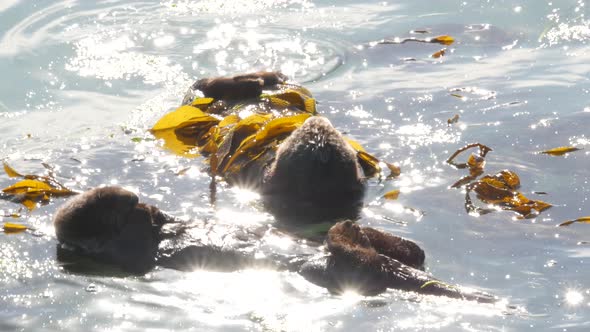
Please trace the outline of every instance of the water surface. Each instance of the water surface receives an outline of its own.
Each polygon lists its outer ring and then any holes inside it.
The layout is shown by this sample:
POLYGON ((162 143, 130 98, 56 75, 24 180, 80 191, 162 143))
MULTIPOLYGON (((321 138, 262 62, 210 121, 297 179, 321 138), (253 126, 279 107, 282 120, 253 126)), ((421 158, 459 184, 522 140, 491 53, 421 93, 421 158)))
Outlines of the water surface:
MULTIPOLYGON (((377 157, 401 164, 403 175, 392 181, 371 180, 361 223, 413 238, 427 251, 427 269, 442 280, 483 289, 505 299, 511 306, 492 306, 392 291, 376 297, 335 296, 292 273, 254 270, 229 273, 198 271, 190 273, 158 269, 143 277, 121 277, 68 274, 55 261, 55 237, 50 219, 61 199, 27 214, 19 220, 37 228, 39 237, 30 234, 0 235, 0 330, 264 330, 585 331, 590 328, 589 225, 555 228, 561 221, 589 215, 590 103, 590 24, 585 1, 342 1, 269 0, 203 1, 32 1, 4 0, 0 5, 0 141, 0 156, 22 173, 43 173, 42 161, 55 166, 60 178, 72 188, 83 190, 103 184, 119 184, 137 191, 143 200, 186 219, 213 218, 221 222, 266 223, 273 221, 255 202, 244 202, 236 191, 221 187, 215 208, 209 205, 208 176, 201 169, 200 161, 177 157, 161 149, 146 131, 161 116, 178 105, 187 86, 196 78, 265 69, 278 69, 306 85, 318 99, 318 110, 377 157), (466 173, 444 164, 451 152, 474 141, 494 148, 487 158, 486 172, 510 169, 519 173, 525 195, 555 204, 535 219, 519 219, 509 211, 474 217, 463 208, 464 192, 448 187, 466 173), (366 46, 369 41, 411 36, 410 31, 422 29, 456 38, 443 59, 429 57, 443 46, 424 44, 366 46), (563 157, 540 156, 536 151, 571 144, 584 149, 563 157), (389 190, 402 189, 399 201, 386 202, 379 198, 389 190), (446 120, 459 113, 459 123, 449 126, 446 120), (424 211, 424 215, 412 213, 402 206, 424 211), (176 173, 190 165, 191 170, 179 177, 176 173)), ((16 204, 0 200, 1 215, 19 211, 16 204)), ((0 175, 1 188, 15 181, 0 175)))

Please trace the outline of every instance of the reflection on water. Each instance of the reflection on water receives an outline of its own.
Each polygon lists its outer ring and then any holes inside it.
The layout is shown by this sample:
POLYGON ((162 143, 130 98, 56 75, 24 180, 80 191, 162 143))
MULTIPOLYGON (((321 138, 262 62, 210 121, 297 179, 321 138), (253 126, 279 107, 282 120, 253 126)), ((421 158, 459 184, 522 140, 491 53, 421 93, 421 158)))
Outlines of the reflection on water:
MULTIPOLYGON (((535 0, 491 2, 469 1, 420 2, 271 0, 243 1, 109 1, 105 2, 5 0, 0 3, 0 69, 6 79, 0 81, 0 156, 23 173, 42 174, 41 161, 55 166, 60 180, 79 191, 102 184, 118 183, 138 193, 142 199, 184 219, 218 220, 226 224, 265 225, 274 221, 261 207, 256 194, 218 184, 216 204, 210 204, 208 175, 200 160, 170 155, 146 130, 164 113, 178 105, 186 88, 195 78, 261 69, 279 69, 307 85, 317 98, 319 111, 328 116, 333 124, 382 160, 399 164, 403 174, 395 180, 371 180, 361 223, 410 237, 420 243, 427 252, 427 270, 443 280, 491 292, 508 300, 494 307, 391 290, 379 297, 333 296, 293 273, 251 270, 229 273, 198 271, 190 273, 159 269, 143 277, 115 278, 67 273, 55 262, 55 240, 50 219, 61 199, 30 213, 7 201, 0 200, 0 215, 23 214, 19 220, 38 229, 36 234, 0 234, 0 330, 116 329, 121 330, 418 330, 461 331, 582 330, 590 325, 588 269, 590 230, 584 223, 555 229, 557 223, 587 215, 590 189, 588 124, 590 103, 587 3, 581 0, 542 2, 535 0), (510 168, 520 175, 525 194, 554 203, 554 207, 532 220, 522 221, 503 211, 473 218, 464 210, 464 192, 447 188, 464 174, 444 162, 458 147, 478 141, 494 148, 486 158, 486 173, 510 168), (451 34, 456 40, 442 59, 430 58, 440 45, 414 44, 365 46, 372 41, 407 36, 421 28, 435 35, 451 34), (536 152, 568 144, 584 149, 563 157, 542 156, 536 152), (397 188, 401 193, 397 201, 386 201, 381 196, 397 188), (457 123, 447 122, 457 114, 457 123)), ((292 239, 269 234, 263 244, 289 251, 292 239)), ((0 187, 12 183, 8 177, 0 175, 0 187)), ((0 217, 0 222, 15 222, 11 217, 0 217)))

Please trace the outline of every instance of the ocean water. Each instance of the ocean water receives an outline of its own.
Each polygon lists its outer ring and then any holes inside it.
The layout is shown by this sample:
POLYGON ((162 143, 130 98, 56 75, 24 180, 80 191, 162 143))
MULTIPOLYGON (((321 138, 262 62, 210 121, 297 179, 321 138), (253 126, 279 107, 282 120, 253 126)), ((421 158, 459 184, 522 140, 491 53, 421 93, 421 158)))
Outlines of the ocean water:
MULTIPOLYGON (((0 200, 0 222, 22 222, 37 229, 36 233, 0 234, 0 331, 108 330, 125 331, 203 330, 328 331, 586 331, 590 330, 590 224, 555 227, 563 221, 590 215, 590 75, 590 5, 581 0, 345 1, 273 0, 197 1, 62 1, 2 0, 0 8, 0 156, 21 173, 42 174, 45 163, 53 166, 60 180, 79 191, 104 184, 119 184, 137 191, 142 199, 187 220, 211 218, 228 223, 267 223, 273 220, 256 203, 243 199, 243 193, 221 185, 215 206, 209 205, 209 179, 199 160, 177 157, 164 150, 147 132, 157 119, 180 103, 183 93, 195 78, 277 68, 310 89, 318 101, 318 110, 377 157, 400 164, 403 174, 395 180, 371 180, 361 223, 417 240, 427 253, 427 270, 442 280, 487 291, 504 300, 495 306, 390 290, 377 297, 335 296, 292 273, 251 270, 229 273, 203 271, 181 272, 159 268, 142 277, 77 274, 64 271, 56 261, 56 240, 50 219, 62 198, 28 213, 12 202, 0 200), (457 148, 477 141, 494 149, 486 158, 486 174, 509 168, 519 174, 524 195, 552 203, 553 207, 530 219, 519 219, 513 212, 500 211, 480 216, 469 215, 464 208, 464 191, 449 187, 467 172, 454 169, 444 162, 457 148), (373 45, 376 40, 424 36, 410 31, 427 29, 429 36, 450 35, 455 39, 441 59, 430 56, 446 46, 420 43, 373 45), (575 146, 582 149, 559 158, 537 152, 561 146, 575 146), (394 188, 402 191, 397 201, 385 201, 380 196, 394 188), (458 113, 458 123, 449 125, 447 121, 458 113), (14 221, 12 213, 23 215, 14 221)), ((14 179, 0 175, 0 188, 14 183, 14 179)))

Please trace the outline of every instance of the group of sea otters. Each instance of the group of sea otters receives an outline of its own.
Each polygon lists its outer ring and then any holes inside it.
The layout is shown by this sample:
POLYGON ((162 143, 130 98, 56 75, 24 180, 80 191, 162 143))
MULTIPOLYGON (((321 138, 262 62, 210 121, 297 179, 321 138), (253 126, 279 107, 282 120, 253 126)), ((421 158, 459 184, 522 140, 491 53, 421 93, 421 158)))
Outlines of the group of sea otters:
MULTIPOLYGON (((274 215, 278 225, 289 225, 330 221, 334 223, 327 233, 324 244, 307 245, 285 251, 275 250, 261 244, 268 233, 291 236, 276 229, 266 228, 263 232, 238 226, 222 230, 222 240, 216 239, 208 222, 202 221, 183 222, 161 211, 157 207, 139 202, 138 195, 115 186, 96 188, 72 198, 59 208, 54 217, 54 224, 59 242, 58 258, 75 254, 117 267, 129 273, 141 275, 147 273, 157 265, 182 270, 189 270, 200 267, 216 270, 229 271, 261 266, 281 270, 297 272, 307 280, 334 293, 341 293, 349 289, 364 295, 377 295, 390 288, 482 302, 494 302, 497 298, 482 292, 465 290, 439 281, 423 271, 425 253, 415 242, 369 227, 364 227, 351 220, 356 220, 363 205, 366 180, 356 152, 326 118, 314 114, 290 133, 267 158, 226 181, 233 185, 239 185, 247 181, 250 188, 260 193, 266 209, 274 215)), ((188 105, 198 96, 212 98, 223 106, 210 111, 230 113, 233 105, 258 99, 263 92, 275 90, 287 82, 287 77, 277 72, 258 72, 239 76, 202 79, 194 83, 186 94, 182 104, 188 105)))

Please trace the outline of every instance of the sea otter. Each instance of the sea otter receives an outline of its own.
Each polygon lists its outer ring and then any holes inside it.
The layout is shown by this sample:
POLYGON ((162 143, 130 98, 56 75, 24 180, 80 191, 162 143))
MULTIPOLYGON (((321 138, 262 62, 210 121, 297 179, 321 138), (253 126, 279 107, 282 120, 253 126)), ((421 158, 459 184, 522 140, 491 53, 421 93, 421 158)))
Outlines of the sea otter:
POLYGON ((238 75, 231 77, 225 77, 205 78, 198 80, 189 88, 184 97, 182 104, 187 105, 193 101, 200 91, 206 97, 213 98, 217 100, 230 101, 241 101, 258 97, 264 89, 273 89, 279 84, 286 82, 288 78, 283 74, 279 72, 270 72, 260 71, 260 72, 238 75))
POLYGON ((301 127, 297 129, 279 146, 274 160, 266 170, 263 179, 261 192, 266 207, 280 220, 297 219, 298 223, 341 218, 346 219, 352 219, 356 218, 361 208, 365 190, 365 181, 356 153, 326 118, 316 116, 307 119, 301 127))
POLYGON ((297 224, 319 221, 353 219, 357 218, 362 207, 365 190, 365 166, 361 164, 358 153, 328 119, 315 114, 315 106, 305 109, 311 104, 316 105, 308 91, 302 87, 287 83, 287 76, 277 72, 257 72, 249 74, 227 77, 207 78, 199 80, 190 87, 179 110, 208 120, 203 122, 189 120, 181 123, 171 135, 159 135, 158 124, 152 130, 155 136, 166 139, 174 136, 186 142, 191 139, 209 164, 212 175, 221 177, 232 185, 241 186, 260 193, 265 207, 281 222, 297 224))
POLYGON ((140 203, 138 197, 133 193, 118 187, 105 187, 91 190, 79 195, 68 201, 59 208, 54 217, 54 224, 58 241, 70 248, 101 261, 111 262, 133 273, 144 273, 153 267, 160 240, 160 228, 172 219, 153 206, 140 203))
POLYGON ((437 280, 419 268, 423 266, 425 257, 424 251, 414 242, 368 227, 362 227, 352 221, 345 221, 335 224, 328 232, 326 240, 329 255, 315 257, 309 260, 301 267, 300 272, 306 279, 335 293, 340 293, 348 289, 353 289, 364 295, 376 295, 390 288, 417 292, 422 294, 439 295, 483 302, 493 302, 495 297, 479 292, 469 292, 437 280))
POLYGON ((153 206, 141 203, 136 195, 119 187, 103 187, 94 189, 72 198, 59 208, 54 217, 54 224, 59 242, 58 257, 67 257, 71 260, 72 255, 63 255, 64 251, 92 258, 103 263, 112 264, 130 273, 143 274, 149 271, 156 265, 182 270, 191 270, 198 268, 231 271, 252 267, 262 267, 284 270, 296 271, 309 281, 336 293, 351 289, 365 295, 375 295, 389 288, 403 289, 425 294, 441 295, 484 302, 494 302, 494 297, 484 293, 468 293, 438 281, 419 269, 424 264, 424 253, 418 244, 369 227, 362 227, 350 221, 340 222, 331 227, 327 236, 326 253, 320 245, 301 245, 295 238, 291 248, 284 250, 265 244, 265 236, 289 236, 271 228, 251 229, 240 226, 221 226, 200 221, 182 223, 153 206))

